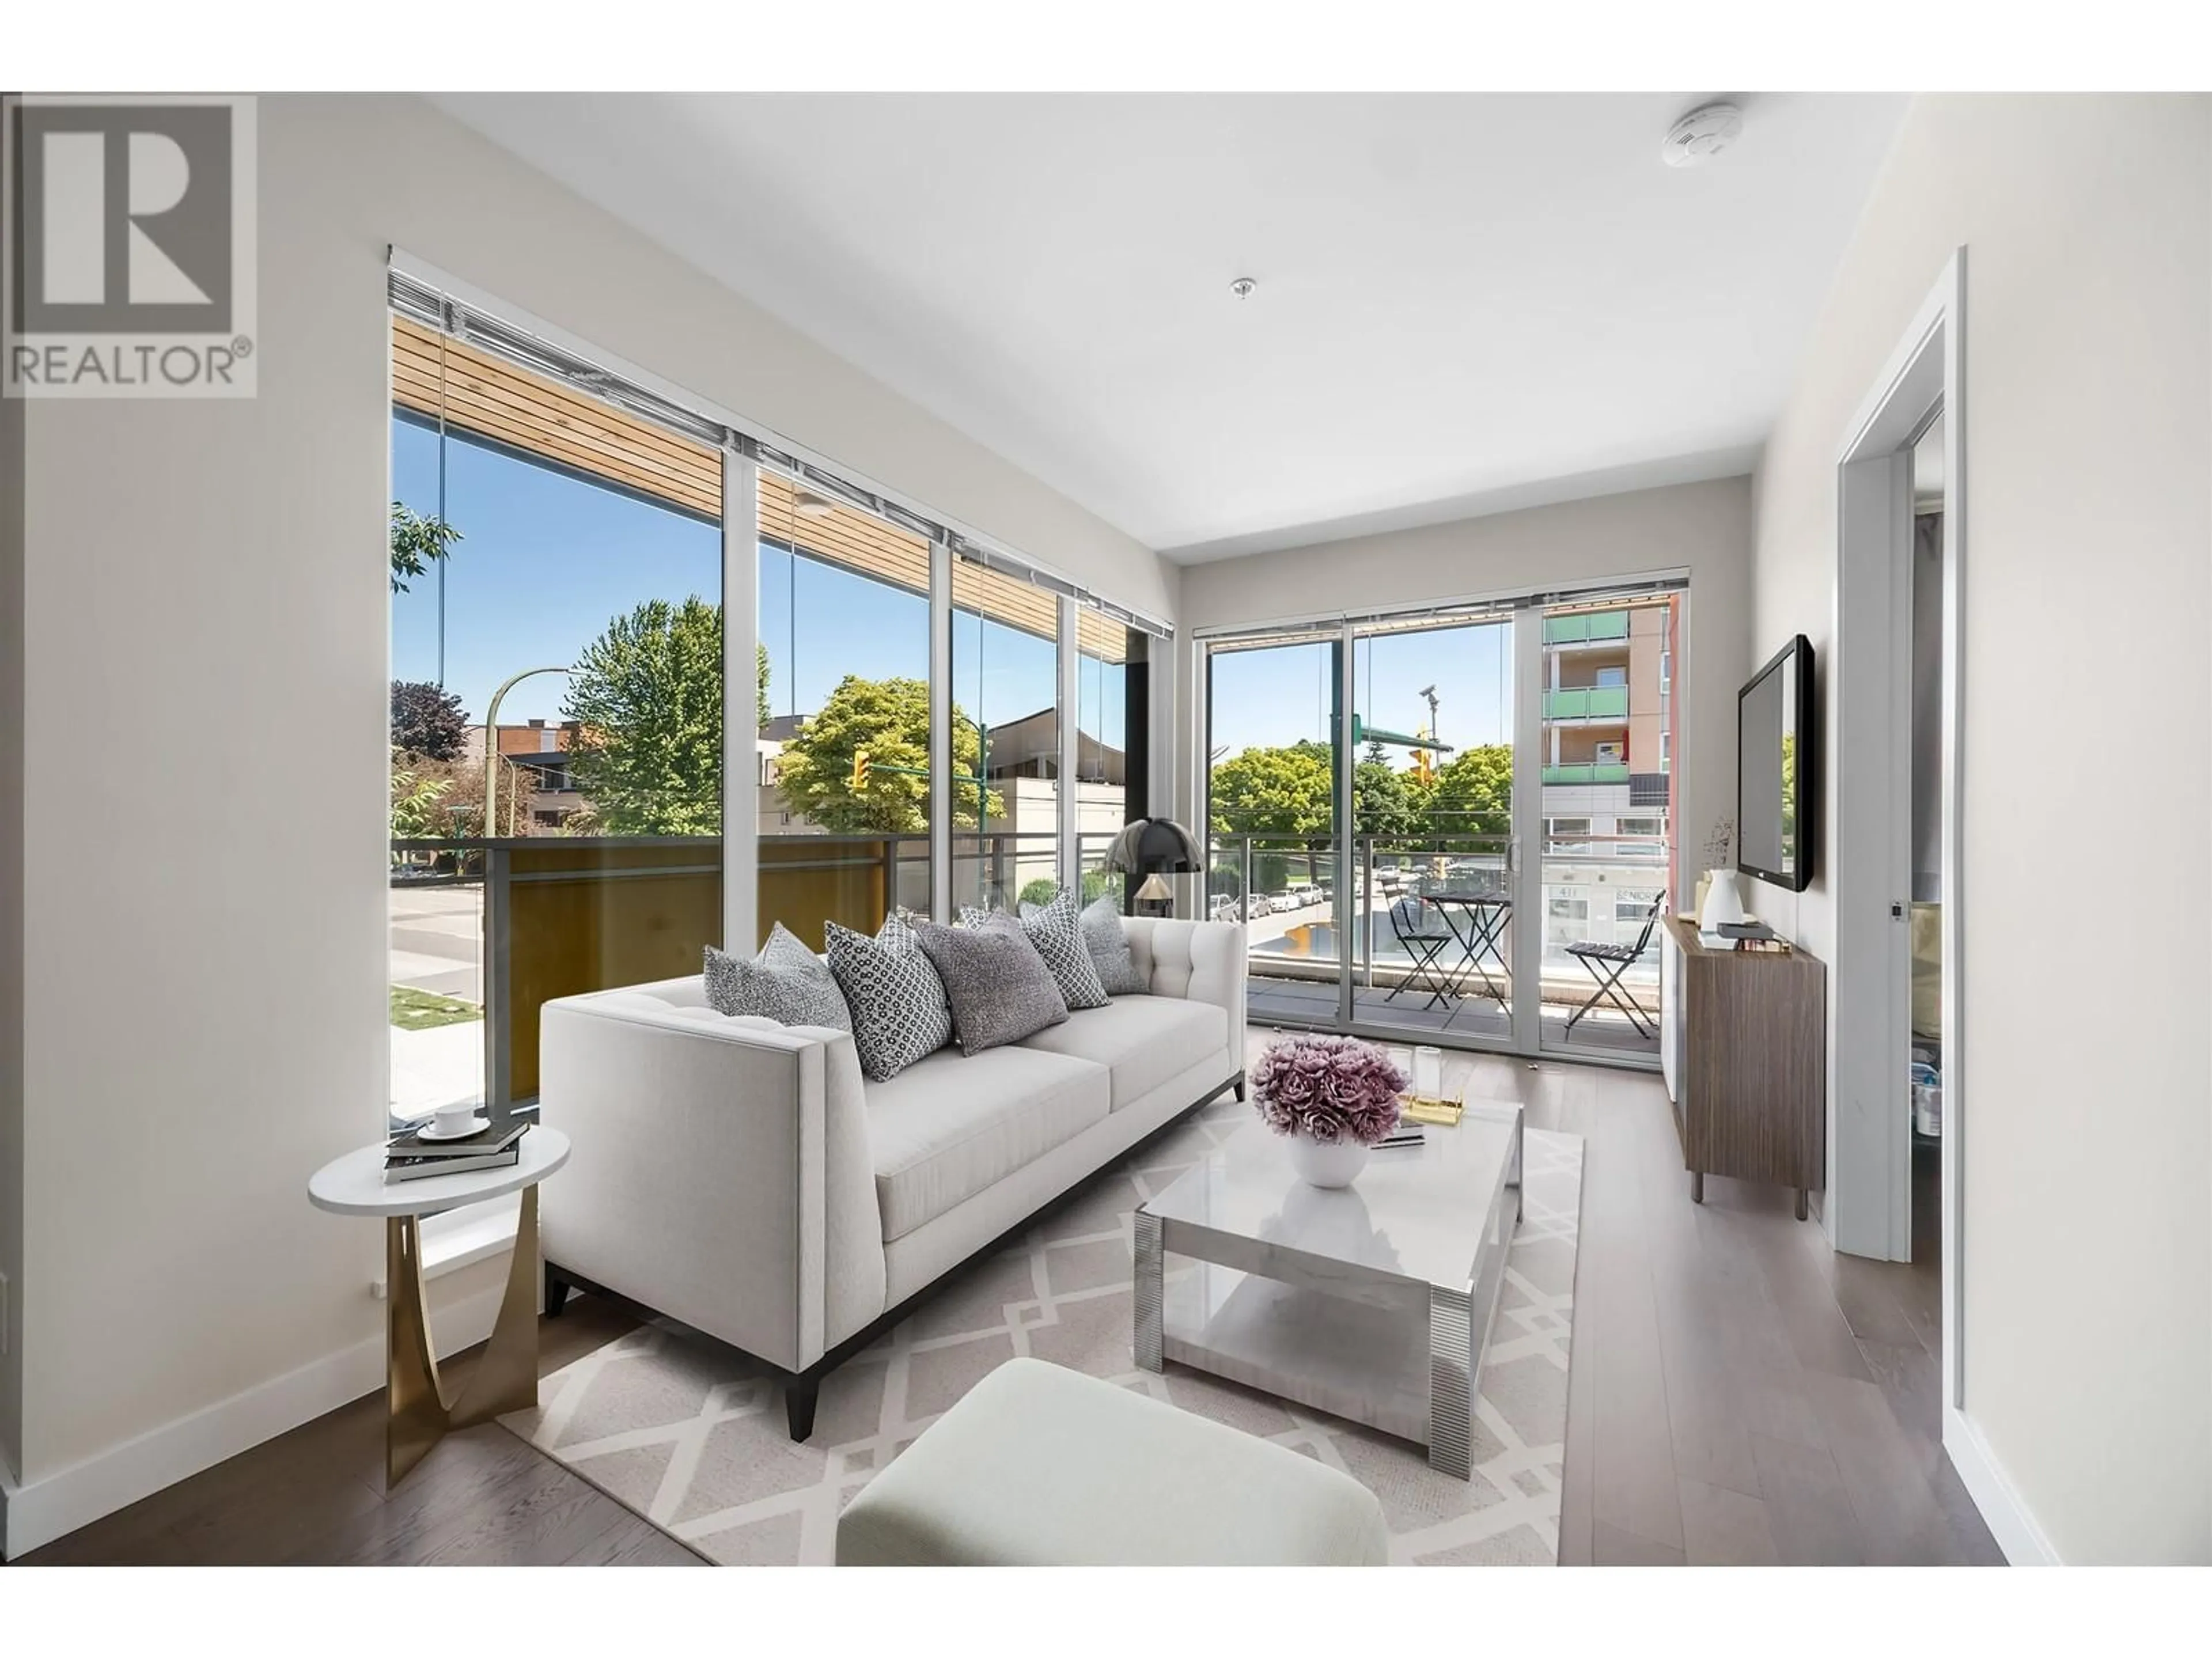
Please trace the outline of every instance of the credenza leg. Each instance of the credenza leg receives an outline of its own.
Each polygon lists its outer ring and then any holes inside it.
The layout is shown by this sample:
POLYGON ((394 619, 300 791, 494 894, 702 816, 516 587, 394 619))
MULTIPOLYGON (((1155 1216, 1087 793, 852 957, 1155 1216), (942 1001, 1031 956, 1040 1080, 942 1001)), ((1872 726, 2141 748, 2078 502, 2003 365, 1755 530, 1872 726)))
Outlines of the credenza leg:
POLYGON ((1807 1189, 1800 1188, 1796 1190, 1795 1211, 1796 1219, 1802 1222, 1808 1219, 1808 1193, 1807 1189))
POLYGON ((1703 1170, 1692 1170, 1692 1195, 1693 1202, 1702 1204, 1703 1200, 1703 1170))

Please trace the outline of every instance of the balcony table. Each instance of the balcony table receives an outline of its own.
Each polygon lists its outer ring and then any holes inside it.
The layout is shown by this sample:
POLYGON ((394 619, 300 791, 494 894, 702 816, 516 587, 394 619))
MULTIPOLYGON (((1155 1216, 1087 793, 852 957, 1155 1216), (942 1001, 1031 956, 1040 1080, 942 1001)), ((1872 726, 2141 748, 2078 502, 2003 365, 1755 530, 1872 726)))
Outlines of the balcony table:
POLYGON ((1500 947, 1511 918, 1512 899, 1502 895, 1468 895, 1434 893, 1424 896, 1427 902, 1436 905, 1462 949, 1462 957, 1449 975, 1455 988, 1470 975, 1481 980, 1485 994, 1498 1002, 1502 1011, 1508 1008, 1508 1000, 1483 964, 1486 956, 1495 962, 1500 974, 1510 981, 1510 970, 1500 947), (1455 910, 1465 922, 1453 920, 1455 910))

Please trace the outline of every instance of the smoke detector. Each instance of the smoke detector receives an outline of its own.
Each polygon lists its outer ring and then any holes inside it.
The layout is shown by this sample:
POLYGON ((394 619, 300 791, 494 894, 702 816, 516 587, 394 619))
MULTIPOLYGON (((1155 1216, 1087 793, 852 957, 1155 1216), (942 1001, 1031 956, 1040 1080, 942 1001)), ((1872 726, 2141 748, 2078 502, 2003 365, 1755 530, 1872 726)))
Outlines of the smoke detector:
POLYGON ((1723 101, 1701 106, 1682 117, 1670 129, 1662 141, 1662 157, 1668 166, 1679 167, 1701 165, 1735 143, 1742 131, 1742 114, 1740 106, 1723 101))
POLYGON ((1230 291, 1233 297, 1242 300, 1250 297, 1256 289, 1256 281, 1248 276, 1238 276, 1230 285, 1230 291))

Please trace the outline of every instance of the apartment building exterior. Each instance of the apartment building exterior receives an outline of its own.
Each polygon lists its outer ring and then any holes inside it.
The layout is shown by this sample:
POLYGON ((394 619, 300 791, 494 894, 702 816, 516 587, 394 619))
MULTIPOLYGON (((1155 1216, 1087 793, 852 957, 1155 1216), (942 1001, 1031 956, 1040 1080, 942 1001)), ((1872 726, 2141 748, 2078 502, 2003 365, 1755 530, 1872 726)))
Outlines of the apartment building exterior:
POLYGON ((1541 766, 1547 957, 1574 939, 1632 944, 1642 929, 1652 895, 1668 882, 1674 844, 1671 783, 1674 721, 1672 672, 1679 629, 1680 598, 1671 592, 1629 605, 1616 601, 1583 610, 1553 610, 1543 621, 1541 766))

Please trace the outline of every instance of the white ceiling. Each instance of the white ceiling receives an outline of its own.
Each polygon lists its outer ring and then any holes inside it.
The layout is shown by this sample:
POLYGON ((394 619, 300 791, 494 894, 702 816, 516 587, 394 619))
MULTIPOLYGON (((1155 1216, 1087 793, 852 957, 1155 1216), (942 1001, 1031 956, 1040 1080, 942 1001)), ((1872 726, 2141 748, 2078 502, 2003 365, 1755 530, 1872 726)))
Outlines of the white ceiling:
POLYGON ((436 103, 1146 544, 1188 562, 1625 488, 1747 472, 1774 417, 1905 101, 1901 96, 1750 94, 1738 145, 1701 169, 1662 166, 1661 136, 1701 94, 1391 95, 443 94, 436 103), (1242 302, 1227 288, 1240 274, 1260 283, 1242 302))

